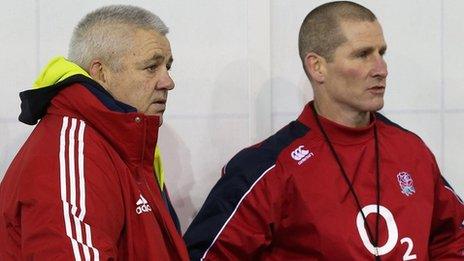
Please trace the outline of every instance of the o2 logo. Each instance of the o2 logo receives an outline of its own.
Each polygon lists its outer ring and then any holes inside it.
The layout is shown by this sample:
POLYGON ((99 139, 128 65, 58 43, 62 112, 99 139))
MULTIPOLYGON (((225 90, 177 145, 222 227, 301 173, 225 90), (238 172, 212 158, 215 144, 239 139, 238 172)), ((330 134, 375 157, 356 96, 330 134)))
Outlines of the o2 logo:
MULTIPOLYGON (((381 256, 387 254, 392 251, 396 244, 398 240, 398 229, 396 223, 392 214, 388 209, 382 206, 379 206, 379 215, 386 220, 387 227, 388 233, 388 237, 387 241, 383 246, 375 247, 371 244, 365 227, 365 223, 362 216, 361 212, 358 213, 356 220, 357 228, 360 236, 364 245, 370 253, 376 256, 381 256)), ((412 239, 408 237, 405 237, 400 240, 401 245, 402 244, 406 243, 408 247, 404 255, 403 256, 403 260, 413 260, 417 259, 417 255, 412 253, 414 245, 412 239)), ((377 212, 377 205, 367 205, 362 210, 366 217, 370 214, 377 212)))

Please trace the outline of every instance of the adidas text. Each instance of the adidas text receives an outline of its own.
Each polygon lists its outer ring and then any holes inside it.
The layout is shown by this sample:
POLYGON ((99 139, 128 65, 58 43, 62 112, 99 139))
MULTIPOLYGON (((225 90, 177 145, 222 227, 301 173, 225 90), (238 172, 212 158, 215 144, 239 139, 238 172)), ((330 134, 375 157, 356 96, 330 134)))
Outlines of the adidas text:
POLYGON ((136 213, 139 214, 143 213, 144 212, 150 212, 152 210, 150 206, 147 204, 139 206, 136 209, 136 213))

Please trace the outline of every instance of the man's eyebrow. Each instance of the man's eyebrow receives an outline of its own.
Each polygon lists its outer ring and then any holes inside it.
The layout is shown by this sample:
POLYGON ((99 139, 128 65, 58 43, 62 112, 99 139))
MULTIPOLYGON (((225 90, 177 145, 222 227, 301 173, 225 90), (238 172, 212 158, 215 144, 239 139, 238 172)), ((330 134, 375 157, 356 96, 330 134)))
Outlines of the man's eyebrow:
MULTIPOLYGON (((363 47, 360 47, 352 51, 352 55, 357 55, 365 52, 369 54, 374 52, 377 48, 372 46, 367 46, 363 47)), ((379 50, 380 53, 382 54, 386 52, 387 48, 387 46, 386 45, 382 45, 379 50)))
MULTIPOLYGON (((161 64, 165 60, 165 56, 161 54, 155 54, 154 56, 148 59, 143 61, 142 64, 145 66, 147 66, 151 64, 161 64)), ((173 61, 172 55, 168 60, 167 64, 171 64, 173 61)))
POLYGON ((144 61, 143 63, 147 65, 151 63, 155 63, 158 64, 163 62, 165 57, 164 56, 164 55, 159 54, 155 54, 154 56, 144 61))
POLYGON ((366 47, 361 47, 354 50, 353 53, 354 54, 356 54, 364 52, 370 53, 374 51, 374 47, 368 46, 364 46, 366 47))

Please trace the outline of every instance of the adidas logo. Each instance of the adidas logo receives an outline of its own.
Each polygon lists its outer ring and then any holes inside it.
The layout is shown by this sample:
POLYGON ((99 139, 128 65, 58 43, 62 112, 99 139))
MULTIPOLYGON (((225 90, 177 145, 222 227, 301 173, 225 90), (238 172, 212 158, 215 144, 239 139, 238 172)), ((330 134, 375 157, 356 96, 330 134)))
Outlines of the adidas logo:
POLYGON ((300 165, 304 163, 305 161, 315 155, 314 154, 308 150, 304 149, 304 147, 305 146, 301 145, 291 153, 291 157, 295 160, 298 161, 298 165, 300 165))
POLYGON ((140 215, 141 214, 145 212, 149 212, 153 210, 151 208, 148 204, 148 202, 140 193, 140 197, 139 199, 136 203, 137 207, 136 209, 136 213, 140 215))

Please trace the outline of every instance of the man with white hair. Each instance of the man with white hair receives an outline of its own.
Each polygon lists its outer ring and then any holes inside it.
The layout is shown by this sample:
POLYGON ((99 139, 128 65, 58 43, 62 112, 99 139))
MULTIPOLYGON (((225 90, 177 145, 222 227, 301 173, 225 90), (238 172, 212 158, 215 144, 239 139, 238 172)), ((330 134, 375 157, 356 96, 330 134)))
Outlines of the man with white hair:
POLYGON ((70 42, 68 59, 56 57, 44 69, 34 84, 35 88, 21 93, 22 109, 19 119, 28 124, 38 124, 11 164, 0 186, 0 260, 185 260, 188 256, 179 230, 177 217, 167 195, 158 154, 155 150, 163 113, 165 109, 168 92, 174 88, 174 83, 169 74, 169 70, 173 61, 170 44, 166 36, 168 29, 160 18, 147 10, 132 6, 117 5, 100 8, 86 15, 75 28, 70 42))

